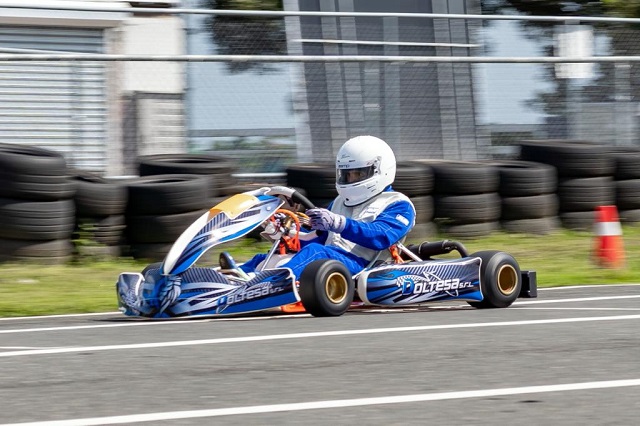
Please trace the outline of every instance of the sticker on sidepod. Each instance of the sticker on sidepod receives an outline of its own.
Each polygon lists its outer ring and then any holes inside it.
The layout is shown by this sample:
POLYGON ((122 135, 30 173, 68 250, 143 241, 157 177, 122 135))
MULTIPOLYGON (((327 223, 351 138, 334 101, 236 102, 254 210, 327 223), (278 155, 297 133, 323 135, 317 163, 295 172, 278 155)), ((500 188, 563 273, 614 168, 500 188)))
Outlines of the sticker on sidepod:
MULTIPOLYGON (((294 289, 294 277, 292 271, 288 268, 278 268, 260 272, 246 283, 214 282, 203 280, 190 281, 190 276, 183 279, 181 286, 181 293, 177 300, 166 311, 172 316, 229 314, 259 311, 299 301, 294 289)), ((202 268, 194 268, 198 270, 202 268)))
POLYGON ((365 303, 381 305, 399 305, 416 304, 434 300, 460 299, 469 300, 482 300, 479 280, 480 258, 473 259, 414 262, 406 264, 386 266, 375 268, 362 274, 358 279, 358 293, 365 303))

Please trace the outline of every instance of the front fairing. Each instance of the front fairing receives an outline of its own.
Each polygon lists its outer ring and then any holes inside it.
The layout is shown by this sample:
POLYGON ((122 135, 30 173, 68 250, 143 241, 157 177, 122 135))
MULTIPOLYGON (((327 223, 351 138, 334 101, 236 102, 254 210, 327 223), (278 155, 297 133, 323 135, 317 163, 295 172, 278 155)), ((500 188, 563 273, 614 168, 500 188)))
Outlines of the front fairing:
POLYGON ((226 276, 211 268, 192 267, 180 275, 163 276, 159 268, 148 270, 143 277, 140 273, 124 273, 120 275, 116 286, 120 310, 127 315, 156 318, 177 317, 200 315, 225 315, 260 311, 285 305, 299 301, 295 280, 292 271, 287 268, 275 268, 259 272, 249 281, 230 280, 226 276))
POLYGON ((246 235, 274 214, 285 202, 280 198, 268 195, 255 195, 248 193, 241 193, 233 196, 220 203, 198 218, 176 241, 168 253, 163 263, 162 270, 164 275, 176 275, 182 273, 190 267, 208 250, 217 245, 237 239, 246 235))

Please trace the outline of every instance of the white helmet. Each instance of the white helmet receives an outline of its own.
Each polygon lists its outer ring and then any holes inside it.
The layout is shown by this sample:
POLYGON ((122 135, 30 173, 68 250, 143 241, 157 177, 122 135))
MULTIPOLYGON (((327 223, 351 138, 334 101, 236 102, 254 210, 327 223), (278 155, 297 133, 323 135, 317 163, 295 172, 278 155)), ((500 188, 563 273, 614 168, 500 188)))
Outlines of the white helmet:
POLYGON ((392 149, 382 140, 376 137, 367 135, 354 137, 345 142, 338 152, 336 162, 336 185, 337 191, 344 199, 345 206, 354 206, 362 203, 380 193, 394 181, 396 172, 396 160, 392 149))

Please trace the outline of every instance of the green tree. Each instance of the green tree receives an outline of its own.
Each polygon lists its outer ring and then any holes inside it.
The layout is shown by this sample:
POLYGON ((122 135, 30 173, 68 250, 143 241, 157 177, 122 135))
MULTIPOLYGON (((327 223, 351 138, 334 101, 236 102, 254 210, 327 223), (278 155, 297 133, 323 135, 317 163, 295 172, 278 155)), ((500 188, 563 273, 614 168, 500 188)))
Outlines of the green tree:
MULTIPOLYGON (((286 54, 286 37, 283 17, 218 16, 212 14, 206 21, 207 28, 219 54, 224 55, 279 55, 286 54)), ((283 10, 283 0, 203 0, 202 6, 207 9, 230 10, 253 10, 276 11, 283 10)), ((262 72, 270 72, 273 68, 268 63, 246 62, 233 62, 226 64, 231 72, 239 72, 251 70, 262 72)))
POLYGON ((560 0, 481 0, 482 8, 485 13, 492 14, 499 13, 506 10, 511 10, 532 15, 560 16, 575 15, 599 15, 602 11, 602 5, 600 1, 586 0, 576 0, 572 1, 560 0))
POLYGON ((605 10, 610 14, 622 17, 629 17, 636 18, 640 17, 640 0, 602 0, 605 10))
POLYGON ((589 0, 576 0, 572 1, 560 0, 481 0, 482 6, 485 13, 499 13, 505 10, 510 9, 526 14, 537 15, 560 16, 570 14, 586 16, 587 15, 596 16, 604 13, 621 17, 640 17, 640 0, 603 0, 599 1, 589 0))
MULTIPOLYGON (((640 16, 640 0, 604 0, 600 1, 584 0, 567 1, 559 0, 482 0, 484 14, 517 13, 526 15, 563 16, 602 16, 606 15, 630 17, 640 16)), ((581 90, 583 102, 614 102, 618 96, 631 97, 637 99, 640 95, 640 68, 635 64, 624 64, 602 63, 597 66, 597 76, 587 85, 583 86, 581 90)), ((610 42, 607 54, 619 56, 640 54, 640 39, 638 31, 640 26, 618 23, 593 23, 595 35, 605 38, 610 42)), ((556 78, 553 65, 544 66, 546 75, 545 81, 553 84, 551 90, 540 92, 527 102, 530 106, 551 116, 561 116, 565 114, 568 94, 567 80, 556 78)), ((555 27, 562 24, 555 22, 547 22, 529 21, 520 23, 526 30, 527 35, 542 45, 547 56, 553 55, 554 35, 555 27)))

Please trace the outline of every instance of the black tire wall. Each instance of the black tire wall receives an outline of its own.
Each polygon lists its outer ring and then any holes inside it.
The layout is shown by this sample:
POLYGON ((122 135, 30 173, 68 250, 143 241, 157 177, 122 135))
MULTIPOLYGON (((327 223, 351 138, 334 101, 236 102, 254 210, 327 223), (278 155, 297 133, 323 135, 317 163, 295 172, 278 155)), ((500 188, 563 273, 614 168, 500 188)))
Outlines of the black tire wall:
POLYGON ((234 194, 233 189, 237 184, 237 180, 232 175, 237 172, 237 166, 233 161, 226 157, 210 154, 160 154, 154 155, 138 156, 139 172, 140 177, 173 174, 204 175, 209 176, 209 197, 214 198, 223 195, 230 195, 234 194))
POLYGON ((32 260, 41 263, 63 263, 70 259, 72 251, 71 239, 74 227, 75 209, 73 199, 75 192, 75 185, 68 173, 66 161, 63 155, 54 151, 37 147, 14 144, 0 144, 0 238, 2 242, 0 250, 0 261, 32 260))
POLYGON ((210 189, 211 179, 210 175, 192 174, 170 174, 146 176, 131 180, 127 184, 129 202, 126 211, 126 237, 128 252, 132 257, 141 259, 160 260, 167 254, 172 244, 193 221, 211 207, 210 189))
POLYGON ((499 222, 501 207, 498 192, 500 182, 497 169, 491 164, 459 162, 434 162, 430 163, 434 173, 434 220, 438 225, 441 232, 454 237, 474 237, 487 235, 499 229, 499 222))
POLYGON ((595 218, 595 211, 598 206, 615 204, 615 186, 613 180, 616 167, 611 147, 584 141, 564 140, 547 140, 545 141, 521 141, 520 146, 520 160, 533 161, 547 164, 555 167, 558 175, 558 183, 559 217, 564 227, 576 230, 586 230, 592 228, 595 218))

